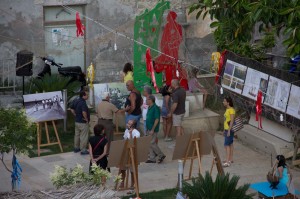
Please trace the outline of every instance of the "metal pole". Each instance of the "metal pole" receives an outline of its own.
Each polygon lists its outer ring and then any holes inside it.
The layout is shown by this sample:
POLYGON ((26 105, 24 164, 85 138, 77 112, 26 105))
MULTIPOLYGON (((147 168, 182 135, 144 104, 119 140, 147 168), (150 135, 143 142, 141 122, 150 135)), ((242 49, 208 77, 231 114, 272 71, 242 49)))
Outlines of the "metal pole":
POLYGON ((178 181, 179 191, 182 192, 182 188, 183 174, 183 161, 182 160, 178 160, 178 181))
POLYGON ((63 98, 65 109, 64 126, 64 132, 67 132, 67 89, 63 89, 63 98))

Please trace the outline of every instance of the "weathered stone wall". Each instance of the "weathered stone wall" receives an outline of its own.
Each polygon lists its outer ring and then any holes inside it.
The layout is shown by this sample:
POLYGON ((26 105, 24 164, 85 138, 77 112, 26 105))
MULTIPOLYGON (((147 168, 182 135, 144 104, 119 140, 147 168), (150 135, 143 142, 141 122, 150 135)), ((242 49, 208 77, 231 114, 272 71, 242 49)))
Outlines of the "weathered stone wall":
MULTIPOLYGON (((33 52, 35 56, 41 56, 45 55, 45 38, 43 23, 43 10, 44 6, 76 5, 85 5, 85 14, 95 21, 86 20, 86 43, 85 47, 86 59, 86 66, 93 62, 96 67, 96 82, 112 82, 120 80, 120 72, 126 62, 132 62, 133 56, 133 42, 123 37, 117 36, 113 33, 109 32, 99 25, 98 22, 118 31, 132 38, 133 38, 133 29, 135 17, 140 14, 146 9, 152 9, 159 0, 57 0, 0 0, 1 15, 0 26, 0 61, 7 58, 16 59, 16 53, 21 50, 26 49, 33 52), (114 50, 114 44, 116 40, 117 50, 114 50)), ((207 67, 207 63, 210 59, 211 53, 216 49, 209 26, 209 20, 195 20, 195 16, 187 16, 186 7, 194 1, 180 0, 171 0, 171 9, 178 13, 178 21, 183 25, 184 39, 180 52, 180 59, 184 60, 191 64, 200 65, 207 67)), ((34 61, 34 76, 41 70, 42 64, 38 59, 34 61)))

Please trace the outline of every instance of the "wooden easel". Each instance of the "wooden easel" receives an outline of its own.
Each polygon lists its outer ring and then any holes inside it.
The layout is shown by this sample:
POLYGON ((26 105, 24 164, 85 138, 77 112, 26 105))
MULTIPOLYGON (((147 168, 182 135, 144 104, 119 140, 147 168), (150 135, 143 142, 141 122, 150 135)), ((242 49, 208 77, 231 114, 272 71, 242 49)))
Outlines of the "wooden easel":
POLYGON ((183 160, 183 167, 184 167, 187 160, 191 160, 189 172, 189 175, 187 179, 186 180, 192 179, 191 178, 192 172, 194 159, 197 159, 198 161, 199 169, 199 173, 201 173, 202 167, 201 162, 200 145, 200 138, 193 138, 193 136, 192 136, 189 142, 188 148, 187 148, 184 159, 183 160), (189 153, 191 149, 192 151, 191 157, 189 153))
POLYGON ((210 176, 212 173, 212 171, 215 164, 216 164, 217 170, 219 174, 224 175, 224 170, 222 166, 220 157, 216 147, 214 143, 212 146, 212 151, 214 158, 213 156, 212 165, 210 171, 210 176))
POLYGON ((133 170, 134 180, 134 184, 135 192, 138 199, 139 197, 139 190, 138 173, 138 169, 137 150, 137 141, 136 136, 133 140, 133 143, 131 143, 127 140, 126 140, 123 152, 122 153, 122 157, 120 161, 120 165, 125 165, 126 169, 126 173, 124 185, 124 189, 121 190, 125 190, 129 189, 128 184, 130 172, 130 168, 134 169, 133 170), (125 163, 126 161, 126 156, 127 158, 127 163, 125 163))
POLYGON ((51 121, 53 126, 57 141, 58 142, 51 142, 49 136, 48 126, 47 121, 37 123, 37 140, 38 156, 40 156, 40 147, 48 146, 53 145, 54 145, 58 144, 60 148, 61 152, 63 152, 63 148, 62 148, 60 140, 58 134, 56 126, 54 120, 51 121), (43 144, 41 142, 42 132, 42 128, 44 122, 44 125, 46 133, 47 143, 43 144))

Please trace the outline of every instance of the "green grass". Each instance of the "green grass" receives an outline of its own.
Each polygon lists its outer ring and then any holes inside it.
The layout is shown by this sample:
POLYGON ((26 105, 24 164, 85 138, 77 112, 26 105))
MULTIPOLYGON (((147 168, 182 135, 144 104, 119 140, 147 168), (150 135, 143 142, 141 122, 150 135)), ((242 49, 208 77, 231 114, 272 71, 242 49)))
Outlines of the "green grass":
MULTIPOLYGON (((55 121, 59 137, 63 148, 63 152, 69 152, 73 151, 74 145, 74 128, 75 130, 74 124, 75 126, 74 120, 74 116, 68 112, 67 128, 67 132, 64 132, 63 120, 59 120, 55 121)), ((50 146, 45 146, 40 148, 49 150, 49 152, 44 152, 39 155, 42 156, 50 155, 54 154, 61 153, 59 145, 54 145, 50 146)), ((48 122, 49 136, 51 142, 56 142, 56 137, 54 131, 53 126, 51 122, 48 122)), ((29 157, 37 157, 37 138, 36 136, 32 143, 33 147, 33 151, 29 152, 29 157)), ((48 143, 47 142, 46 134, 45 132, 44 123, 42 123, 42 144, 48 143)))
MULTIPOLYGON (((147 199, 172 199, 176 198, 176 195, 178 190, 175 188, 171 189, 167 189, 159 191, 155 191, 144 193, 140 193, 140 198, 147 199)), ((122 197, 122 199, 130 199, 128 198, 132 197, 136 195, 130 195, 128 196, 122 197)))

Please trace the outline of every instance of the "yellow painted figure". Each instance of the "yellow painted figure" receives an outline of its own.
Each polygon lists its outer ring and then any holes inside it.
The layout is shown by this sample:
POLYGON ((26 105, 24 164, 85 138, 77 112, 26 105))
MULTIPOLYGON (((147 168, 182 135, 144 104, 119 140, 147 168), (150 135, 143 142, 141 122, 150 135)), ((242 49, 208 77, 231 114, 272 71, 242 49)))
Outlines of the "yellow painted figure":
POLYGON ((89 67, 87 69, 87 80, 89 83, 89 87, 92 88, 93 88, 93 83, 95 76, 95 72, 93 64, 91 63, 89 67))
POLYGON ((211 66, 210 71, 214 73, 217 73, 218 71, 219 65, 219 61, 221 56, 219 52, 213 52, 211 58, 211 66))

